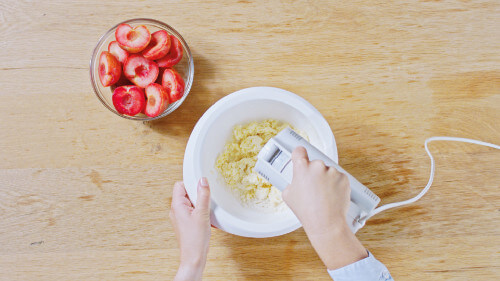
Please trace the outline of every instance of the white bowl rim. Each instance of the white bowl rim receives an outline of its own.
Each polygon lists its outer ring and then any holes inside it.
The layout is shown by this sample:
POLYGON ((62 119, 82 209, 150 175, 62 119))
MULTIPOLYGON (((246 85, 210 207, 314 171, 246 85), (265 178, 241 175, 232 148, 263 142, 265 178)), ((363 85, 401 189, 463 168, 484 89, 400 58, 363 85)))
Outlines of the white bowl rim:
MULTIPOLYGON (((198 121, 191 134, 186 147, 183 166, 183 176, 186 189, 190 199, 196 206, 197 188, 197 184, 198 180, 195 156, 201 154, 200 148, 203 141, 203 137, 208 131, 211 120, 217 119, 219 115, 224 113, 226 109, 246 101, 263 99, 284 102, 288 105, 296 108, 310 118, 315 127, 319 128, 318 133, 322 133, 321 137, 327 146, 323 152, 333 160, 338 163, 338 157, 335 139, 331 129, 328 123, 317 109, 301 97, 291 92, 276 87, 253 87, 239 90, 220 99, 208 109, 198 121)), ((262 224, 252 223, 242 220, 234 216, 228 212, 211 200, 211 222, 213 226, 232 234, 247 237, 262 238, 282 235, 298 229, 301 225, 296 217, 291 224, 289 220, 284 223, 273 223, 273 230, 262 229, 262 224)))

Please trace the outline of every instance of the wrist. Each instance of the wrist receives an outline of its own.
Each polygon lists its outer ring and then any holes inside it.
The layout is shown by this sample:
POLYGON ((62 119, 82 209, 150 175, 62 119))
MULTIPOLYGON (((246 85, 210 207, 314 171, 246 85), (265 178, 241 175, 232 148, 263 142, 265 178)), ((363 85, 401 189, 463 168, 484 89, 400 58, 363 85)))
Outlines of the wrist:
POLYGON ((328 269, 336 269, 353 263, 367 257, 368 255, 365 248, 352 232, 344 219, 342 224, 336 224, 324 229, 324 231, 310 234, 306 232, 312 244, 318 255, 328 269))
POLYGON ((348 226, 346 220, 346 216, 339 213, 339 214, 332 216, 328 218, 317 219, 317 218, 312 219, 310 218, 302 223, 305 231, 311 240, 312 237, 319 237, 315 239, 323 239, 323 237, 329 238, 333 235, 338 235, 348 230, 348 226), (317 223, 325 221, 328 223, 317 223), (307 223, 311 221, 313 223, 307 223))
POLYGON ((178 271, 174 280, 175 281, 182 281, 187 280, 191 281, 196 280, 202 280, 202 277, 206 261, 202 259, 198 259, 200 260, 181 261, 178 271))

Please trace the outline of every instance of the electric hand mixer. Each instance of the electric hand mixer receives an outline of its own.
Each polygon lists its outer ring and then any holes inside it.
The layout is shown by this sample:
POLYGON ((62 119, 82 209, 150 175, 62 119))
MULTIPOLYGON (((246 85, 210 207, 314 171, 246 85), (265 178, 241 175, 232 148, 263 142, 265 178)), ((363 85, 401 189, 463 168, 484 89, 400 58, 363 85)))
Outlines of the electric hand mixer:
POLYGON ((302 146, 306 149, 310 161, 315 160, 322 160, 326 166, 333 167, 348 176, 351 189, 351 200, 349 209, 347 213, 347 221, 351 229, 354 233, 364 225, 367 216, 380 202, 380 198, 332 160, 290 128, 286 128, 268 142, 262 149, 259 154, 255 169, 259 174, 277 188, 282 191, 291 183, 293 174, 293 166, 291 156, 293 149, 298 146, 302 146))
POLYGON ((364 225, 367 219, 380 212, 388 209, 412 203, 420 199, 428 190, 432 183, 434 175, 434 160, 428 148, 428 143, 432 141, 454 141, 470 143, 491 147, 496 149, 500 149, 498 145, 470 139, 450 137, 434 137, 430 138, 425 141, 425 148, 431 160, 431 172, 429 181, 424 189, 416 196, 405 201, 392 203, 376 208, 380 201, 380 198, 346 171, 298 134, 289 128, 286 128, 273 138, 269 140, 259 153, 255 169, 259 174, 277 188, 282 191, 291 183, 293 174, 293 165, 291 158, 292 151, 298 146, 302 146, 306 149, 310 161, 315 160, 322 160, 326 166, 334 167, 339 171, 347 175, 351 187, 350 204, 347 214, 347 221, 351 230, 355 233, 364 225))

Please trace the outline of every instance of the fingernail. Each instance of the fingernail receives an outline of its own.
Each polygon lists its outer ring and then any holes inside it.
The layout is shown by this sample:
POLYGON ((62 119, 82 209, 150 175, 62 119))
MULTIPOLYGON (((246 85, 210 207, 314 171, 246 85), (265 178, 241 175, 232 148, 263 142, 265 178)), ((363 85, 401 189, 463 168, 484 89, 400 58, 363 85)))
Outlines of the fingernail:
POLYGON ((205 187, 208 187, 208 181, 206 177, 202 177, 200 181, 201 185, 205 187))

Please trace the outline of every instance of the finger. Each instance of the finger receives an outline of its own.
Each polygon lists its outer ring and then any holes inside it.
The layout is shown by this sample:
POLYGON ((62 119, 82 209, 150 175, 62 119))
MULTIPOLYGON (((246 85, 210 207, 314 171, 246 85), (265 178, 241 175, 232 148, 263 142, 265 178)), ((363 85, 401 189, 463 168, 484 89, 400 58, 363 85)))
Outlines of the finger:
POLYGON ((207 179, 203 176, 198 183, 197 192, 197 200, 195 210, 199 212, 208 213, 209 213, 210 205, 210 190, 209 185, 207 179))
POLYGON ((310 162, 309 163, 309 167, 311 167, 311 169, 315 171, 322 172, 326 171, 328 168, 322 160, 314 160, 310 162))
POLYGON ((175 218, 175 217, 174 213, 172 209, 170 209, 169 214, 169 219, 173 222, 175 218))
POLYGON ((348 178, 347 175, 346 175, 342 173, 338 173, 340 174, 338 180, 339 187, 340 186, 344 188, 350 192, 350 183, 348 178))
POLYGON ((335 175, 340 172, 335 168, 336 167, 331 166, 327 168, 327 172, 332 175, 335 175))
POLYGON ((285 200, 285 204, 288 199, 288 196, 290 191, 291 185, 287 185, 287 186, 282 192, 282 198, 284 202, 285 200))
POLYGON ((182 198, 187 196, 187 193, 183 182, 177 182, 174 184, 173 191, 172 200, 173 202, 180 201, 182 198))
POLYGON ((293 151, 292 153, 293 171, 295 175, 297 170, 298 171, 299 171, 306 167, 309 161, 307 152, 305 148, 301 146, 297 146, 293 151))
POLYGON ((171 211, 169 214, 170 219, 172 227, 174 231, 176 239, 179 245, 180 245, 180 237, 177 225, 178 222, 176 218, 174 213, 171 211))
POLYGON ((177 182, 174 184, 173 191, 171 207, 174 209, 183 209, 190 210, 194 207, 189 199, 189 198, 184 185, 183 182, 177 182))

